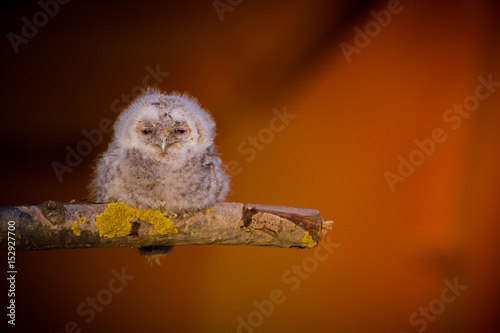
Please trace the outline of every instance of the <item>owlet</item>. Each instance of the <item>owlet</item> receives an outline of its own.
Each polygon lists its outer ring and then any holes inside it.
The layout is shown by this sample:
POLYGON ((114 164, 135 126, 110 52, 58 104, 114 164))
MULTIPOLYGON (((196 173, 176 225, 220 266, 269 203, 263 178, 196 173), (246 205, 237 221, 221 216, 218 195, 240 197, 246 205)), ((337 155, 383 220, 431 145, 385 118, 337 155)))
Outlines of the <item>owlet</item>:
MULTIPOLYGON (((175 93, 168 95, 153 89, 149 89, 120 114, 114 125, 114 135, 107 151, 100 156, 90 187, 98 202, 123 202, 131 206, 143 209, 148 208, 159 209, 168 214, 196 212, 223 201, 229 190, 229 178, 214 145, 215 123, 209 113, 200 107, 195 99, 188 96, 175 93)), ((167 248, 149 247, 140 249, 142 254, 154 254, 160 252, 166 252, 167 248)))

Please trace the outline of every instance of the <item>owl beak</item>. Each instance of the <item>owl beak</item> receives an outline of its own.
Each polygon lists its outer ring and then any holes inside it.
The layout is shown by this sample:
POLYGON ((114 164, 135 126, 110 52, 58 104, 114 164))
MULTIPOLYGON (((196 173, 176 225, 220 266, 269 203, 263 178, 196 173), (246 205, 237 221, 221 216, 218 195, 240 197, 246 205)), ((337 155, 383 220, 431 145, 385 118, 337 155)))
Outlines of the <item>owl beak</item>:
POLYGON ((161 143, 160 146, 162 153, 165 154, 170 146, 171 145, 166 142, 166 138, 163 138, 161 143))

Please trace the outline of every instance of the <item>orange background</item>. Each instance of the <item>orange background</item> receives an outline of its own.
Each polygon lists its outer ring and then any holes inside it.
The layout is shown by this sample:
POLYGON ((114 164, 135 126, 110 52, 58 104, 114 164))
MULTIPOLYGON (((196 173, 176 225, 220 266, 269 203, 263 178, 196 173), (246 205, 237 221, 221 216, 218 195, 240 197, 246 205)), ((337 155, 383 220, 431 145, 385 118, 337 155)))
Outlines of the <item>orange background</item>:
MULTIPOLYGON (((468 287, 427 325, 424 332, 498 332, 499 289, 500 173, 500 91, 495 92, 454 131, 443 119, 444 112, 474 93, 480 76, 500 81, 500 13, 494 1, 400 1, 402 10, 347 62, 339 46, 343 41, 354 46, 355 28, 363 29, 373 18, 369 11, 387 9, 388 1, 243 1, 220 19, 211 1, 169 2, 122 2, 70 1, 15 54, 7 38, 2 43, 3 110, 1 114, 2 170, 0 206, 39 203, 50 199, 64 202, 85 197, 95 157, 106 149, 110 135, 59 182, 51 165, 55 161, 64 163, 67 145, 74 148, 85 138, 81 131, 96 129, 103 118, 116 119, 110 104, 142 83, 148 65, 170 74, 158 85, 163 91, 187 91, 215 116, 218 128, 216 141, 224 162, 237 161, 242 171, 232 177, 232 192, 227 201, 314 208, 320 210, 324 219, 335 222, 328 241, 341 244, 293 290, 282 276, 295 265, 311 262, 312 250, 211 246, 177 246, 161 267, 149 267, 135 249, 123 248, 17 252, 17 332, 63 332, 67 322, 74 321, 83 332, 237 332, 239 316, 246 319, 256 311, 254 301, 268 300, 273 289, 283 290, 286 299, 253 332, 414 332, 423 327, 409 324, 410 315, 440 298, 446 279, 468 287), (417 147, 413 141, 430 138, 434 128, 442 128, 447 137, 403 183, 397 183, 393 193, 383 175, 387 171, 397 173, 399 154, 407 158, 417 147), (108 286, 113 270, 136 277, 88 324, 75 308, 108 286), (250 161, 237 147, 269 126, 274 109, 284 109, 295 117, 250 161)), ((34 1, 2 5, 2 33, 21 32, 23 15, 30 19, 41 7, 34 1)))

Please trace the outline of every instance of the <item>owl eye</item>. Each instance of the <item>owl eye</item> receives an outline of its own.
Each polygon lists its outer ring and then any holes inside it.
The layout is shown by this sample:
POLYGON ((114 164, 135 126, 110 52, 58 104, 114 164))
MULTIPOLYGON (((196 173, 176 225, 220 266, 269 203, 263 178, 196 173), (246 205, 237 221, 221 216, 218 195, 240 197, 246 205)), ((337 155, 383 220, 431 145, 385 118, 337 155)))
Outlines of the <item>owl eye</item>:
POLYGON ((175 128, 173 132, 176 134, 183 134, 187 131, 185 129, 175 128))
POLYGON ((154 132, 150 129, 143 129, 142 132, 144 135, 148 135, 153 133, 154 132))

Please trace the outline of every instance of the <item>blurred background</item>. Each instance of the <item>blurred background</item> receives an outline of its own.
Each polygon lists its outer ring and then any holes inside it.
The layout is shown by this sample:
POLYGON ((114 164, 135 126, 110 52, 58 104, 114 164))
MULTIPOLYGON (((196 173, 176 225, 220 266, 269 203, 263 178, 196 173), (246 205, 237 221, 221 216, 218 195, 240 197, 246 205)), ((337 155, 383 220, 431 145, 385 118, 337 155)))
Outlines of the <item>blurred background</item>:
POLYGON ((101 130, 102 122, 112 121, 144 85, 192 94, 214 116, 219 131, 216 141, 224 162, 232 166, 232 192, 227 201, 319 209, 324 219, 336 222, 324 241, 337 246, 322 262, 315 259, 313 250, 217 246, 177 246, 161 266, 149 266, 135 249, 123 248, 17 252, 16 332, 29 332, 315 332, 499 332, 500 326, 499 254, 500 208, 500 90, 500 39, 499 6, 494 0, 430 1, 262 1, 71 1, 66 4, 44 1, 7 1, 2 3, 2 105, 0 134, 2 149, 0 205, 9 206, 56 200, 63 202, 85 198, 96 157, 106 149, 111 136, 101 130), (428 143, 437 128, 444 138, 427 156, 420 152, 415 139, 428 143), (282 130, 267 137, 275 109, 290 115, 282 130), (116 271, 130 277, 121 291, 112 295, 107 291, 116 271), (283 292, 284 301, 265 311, 255 305, 270 299, 273 289, 283 292), (102 139, 84 147, 87 132, 101 132, 102 139), (70 150, 84 152, 70 167, 66 160, 70 150), (88 302, 95 297, 105 303, 94 311, 88 302), (258 137, 260 150, 251 146, 249 137, 258 137), (76 310, 81 303, 88 312, 84 316, 76 310), (480 78, 494 82, 479 88, 480 78), (418 165, 405 169, 403 159, 418 165), (465 103, 472 112, 458 110, 465 103))

